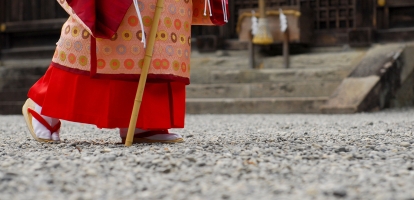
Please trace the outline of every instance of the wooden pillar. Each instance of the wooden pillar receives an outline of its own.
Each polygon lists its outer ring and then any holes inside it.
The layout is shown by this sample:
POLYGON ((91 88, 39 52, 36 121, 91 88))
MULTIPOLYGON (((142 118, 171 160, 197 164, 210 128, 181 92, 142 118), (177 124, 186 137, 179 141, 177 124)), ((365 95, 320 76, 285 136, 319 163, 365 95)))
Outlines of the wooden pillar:
POLYGON ((377 0, 373 0, 374 4, 373 2, 373 23, 372 21, 373 29, 376 30, 377 28, 377 22, 378 24, 377 19, 377 0))
POLYGON ((4 36, 1 32, 3 32, 4 27, 2 27, 2 25, 5 21, 5 7, 6 9, 5 4, 7 2, 3 1, 0 1, 0 61, 1 59, 1 51, 3 47, 4 43, 3 45, 4 39, 3 40, 4 36))
POLYGON ((230 12, 229 21, 227 26, 229 31, 229 38, 233 37, 237 37, 238 36, 236 32, 236 28, 237 20, 235 16, 237 11, 234 9, 236 8, 235 3, 234 1, 229 1, 229 11, 227 12, 230 12))
POLYGON ((260 16, 258 17, 262 18, 266 18, 266 9, 265 0, 259 0, 259 14, 260 16))
POLYGON ((290 61, 289 44, 289 28, 282 34, 284 35, 283 42, 283 53, 284 63, 284 67, 287 68, 285 69, 290 68, 290 61))
POLYGON ((251 32, 250 33, 250 38, 248 46, 249 58, 249 65, 251 69, 255 68, 255 51, 254 46, 255 48, 253 41, 253 36, 251 32))
POLYGON ((390 26, 389 21, 389 9, 388 5, 385 5, 384 10, 384 28, 387 29, 390 27, 389 24, 390 26))

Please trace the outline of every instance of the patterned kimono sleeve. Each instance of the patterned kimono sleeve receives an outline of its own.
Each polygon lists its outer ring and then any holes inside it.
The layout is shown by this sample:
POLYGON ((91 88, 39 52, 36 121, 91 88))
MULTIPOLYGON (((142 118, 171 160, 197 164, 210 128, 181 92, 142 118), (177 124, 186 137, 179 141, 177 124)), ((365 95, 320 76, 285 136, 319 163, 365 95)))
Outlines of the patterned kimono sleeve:
POLYGON ((196 0, 194 1, 193 2, 193 10, 192 25, 214 25, 210 19, 210 14, 209 10, 206 10, 206 15, 204 15, 204 10, 205 4, 204 6, 204 1, 196 0))
POLYGON ((92 35, 96 38, 101 38, 110 39, 117 31, 128 9, 132 5, 132 0, 67 0, 57 0, 65 11, 75 20, 79 23, 92 35))
POLYGON ((228 1, 226 0, 210 0, 211 6, 211 11, 210 8, 205 4, 207 0, 193 0, 193 10, 192 25, 223 25, 227 23, 227 19, 229 15, 228 8, 228 1), (225 7, 223 7, 223 2, 225 2, 225 7), (225 11, 226 13, 223 12, 225 11), (211 17, 210 15, 211 12, 211 17))
POLYGON ((75 20, 80 24, 81 24, 83 28, 87 30, 89 33, 89 34, 93 35, 91 30, 90 27, 85 24, 78 16, 69 5, 66 0, 57 0, 61 6, 70 16, 70 18, 74 19, 75 20))

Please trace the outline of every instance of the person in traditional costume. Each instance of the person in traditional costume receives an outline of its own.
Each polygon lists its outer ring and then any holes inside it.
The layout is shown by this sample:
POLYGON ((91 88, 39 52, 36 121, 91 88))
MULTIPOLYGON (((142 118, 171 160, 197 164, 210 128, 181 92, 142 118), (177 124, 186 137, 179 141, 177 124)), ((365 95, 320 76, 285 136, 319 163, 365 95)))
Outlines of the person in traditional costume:
MULTIPOLYGON (((39 79, 31 88, 28 93, 28 99, 22 109, 26 121, 31 135, 38 141, 42 142, 59 141, 61 120, 92 124, 100 128, 119 128, 123 143, 125 140, 145 53, 147 35, 149 34, 156 6, 156 0, 58 0, 59 4, 63 7, 70 16, 62 28, 61 34, 51 63, 44 76, 39 79)), ((185 115, 185 87, 190 83, 191 25, 221 25, 227 22, 228 12, 228 0, 165 0, 159 23, 154 50, 137 123, 133 142, 159 142, 172 143, 184 141, 181 135, 167 131, 172 128, 183 128, 185 115)))

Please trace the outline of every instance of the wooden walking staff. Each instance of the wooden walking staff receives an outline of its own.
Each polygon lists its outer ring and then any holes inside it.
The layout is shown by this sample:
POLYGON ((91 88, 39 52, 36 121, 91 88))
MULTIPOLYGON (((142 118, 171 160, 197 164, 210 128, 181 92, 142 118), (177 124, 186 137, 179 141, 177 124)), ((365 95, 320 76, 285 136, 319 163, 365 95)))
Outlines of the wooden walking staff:
MULTIPOLYGON (((161 13, 163 9, 164 4, 164 0, 157 0, 156 8, 153 20, 147 45, 145 55, 143 66, 141 73, 136 95, 130 121, 126 139, 125 144, 128 147, 132 145, 135 130, 139 112, 142 101, 143 94, 145 87, 146 82, 150 64, 152 59, 153 52, 156 36, 158 29, 158 25, 161 13)), ((144 35, 144 30, 143 33, 144 35)))

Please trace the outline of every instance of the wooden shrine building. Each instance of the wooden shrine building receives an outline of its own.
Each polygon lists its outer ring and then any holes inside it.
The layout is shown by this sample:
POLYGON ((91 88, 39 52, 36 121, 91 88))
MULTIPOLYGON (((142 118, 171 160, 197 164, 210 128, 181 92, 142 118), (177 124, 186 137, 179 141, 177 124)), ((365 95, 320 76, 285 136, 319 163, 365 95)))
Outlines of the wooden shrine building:
MULTIPOLYGON (((348 44, 356 46, 366 46, 376 42, 398 42, 414 40, 414 0, 266 0, 266 7, 270 9, 289 8, 294 8, 298 10, 306 10, 310 12, 303 12, 300 17, 308 19, 311 28, 297 27, 301 35, 309 35, 312 39, 305 42, 311 46, 334 46, 348 44)), ((55 0, 0 0, 0 59, 43 58, 51 57, 55 44, 58 40, 61 27, 68 16, 55 0)), ((238 31, 240 11, 258 8, 258 0, 229 0, 231 15, 229 24, 222 27, 193 27, 193 37, 196 38, 202 35, 209 35, 214 36, 225 42, 220 48, 233 48, 232 43, 237 43, 239 35, 238 31)))

